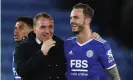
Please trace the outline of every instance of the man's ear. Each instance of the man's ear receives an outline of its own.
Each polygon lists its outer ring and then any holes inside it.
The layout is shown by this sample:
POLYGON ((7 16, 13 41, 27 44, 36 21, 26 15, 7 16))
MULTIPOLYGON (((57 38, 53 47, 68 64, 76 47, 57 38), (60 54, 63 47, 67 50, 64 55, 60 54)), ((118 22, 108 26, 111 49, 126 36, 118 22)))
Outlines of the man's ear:
POLYGON ((91 18, 89 17, 86 18, 86 23, 89 24, 91 23, 91 18))

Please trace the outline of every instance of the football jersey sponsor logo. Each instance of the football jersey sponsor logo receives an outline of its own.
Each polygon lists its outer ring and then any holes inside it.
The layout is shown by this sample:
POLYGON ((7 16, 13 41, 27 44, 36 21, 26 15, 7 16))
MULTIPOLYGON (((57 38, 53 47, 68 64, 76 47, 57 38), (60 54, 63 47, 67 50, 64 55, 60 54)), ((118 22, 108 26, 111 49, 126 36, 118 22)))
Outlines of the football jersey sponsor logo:
POLYGON ((93 55, 93 51, 92 50, 88 50, 86 53, 87 58, 88 57, 92 57, 93 55))
POLYGON ((86 60, 70 60, 70 67, 73 68, 73 67, 78 68, 88 68, 88 61, 86 60))
POLYGON ((75 76, 88 76, 88 61, 86 60, 70 60, 70 72, 71 70, 70 75, 75 76))

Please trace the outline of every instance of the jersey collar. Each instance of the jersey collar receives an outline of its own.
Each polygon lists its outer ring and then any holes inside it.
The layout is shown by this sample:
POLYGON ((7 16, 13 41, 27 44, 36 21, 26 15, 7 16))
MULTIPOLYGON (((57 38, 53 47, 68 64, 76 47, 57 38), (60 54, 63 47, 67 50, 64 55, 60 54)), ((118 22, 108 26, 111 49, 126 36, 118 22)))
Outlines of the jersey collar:
POLYGON ((94 39, 89 39, 89 40, 81 44, 76 40, 77 44, 80 46, 82 46, 92 41, 94 39))

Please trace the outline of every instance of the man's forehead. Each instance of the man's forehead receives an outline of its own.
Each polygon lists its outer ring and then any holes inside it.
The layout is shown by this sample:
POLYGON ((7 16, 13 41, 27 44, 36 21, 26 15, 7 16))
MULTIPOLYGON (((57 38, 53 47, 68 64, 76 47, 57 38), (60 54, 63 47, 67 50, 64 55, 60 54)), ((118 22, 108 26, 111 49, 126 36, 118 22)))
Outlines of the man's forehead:
POLYGON ((77 8, 79 9, 74 9, 71 11, 71 15, 69 16, 73 17, 71 16, 83 15, 83 9, 81 8, 77 8))
POLYGON ((21 21, 16 22, 16 26, 15 24, 16 28, 18 26, 23 26, 25 23, 21 21))
POLYGON ((39 24, 53 24, 53 21, 49 18, 39 18, 37 22, 39 24))

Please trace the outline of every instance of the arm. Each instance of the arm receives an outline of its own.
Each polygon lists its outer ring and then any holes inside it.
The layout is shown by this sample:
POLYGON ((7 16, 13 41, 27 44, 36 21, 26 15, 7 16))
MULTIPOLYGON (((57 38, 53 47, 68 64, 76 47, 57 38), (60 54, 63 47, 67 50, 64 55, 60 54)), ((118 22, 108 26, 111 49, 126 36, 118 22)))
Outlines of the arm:
POLYGON ((114 67, 106 71, 110 72, 109 73, 113 78, 113 80, 120 80, 120 78, 117 68, 117 66, 114 67))
POLYGON ((101 63, 104 67, 105 68, 106 68, 109 73, 113 78, 113 80, 120 80, 120 78, 116 65, 115 61, 113 57, 112 51, 108 42, 107 42, 105 43, 104 43, 103 47, 103 51, 101 48, 102 53, 101 51, 100 57, 100 61, 101 63))

